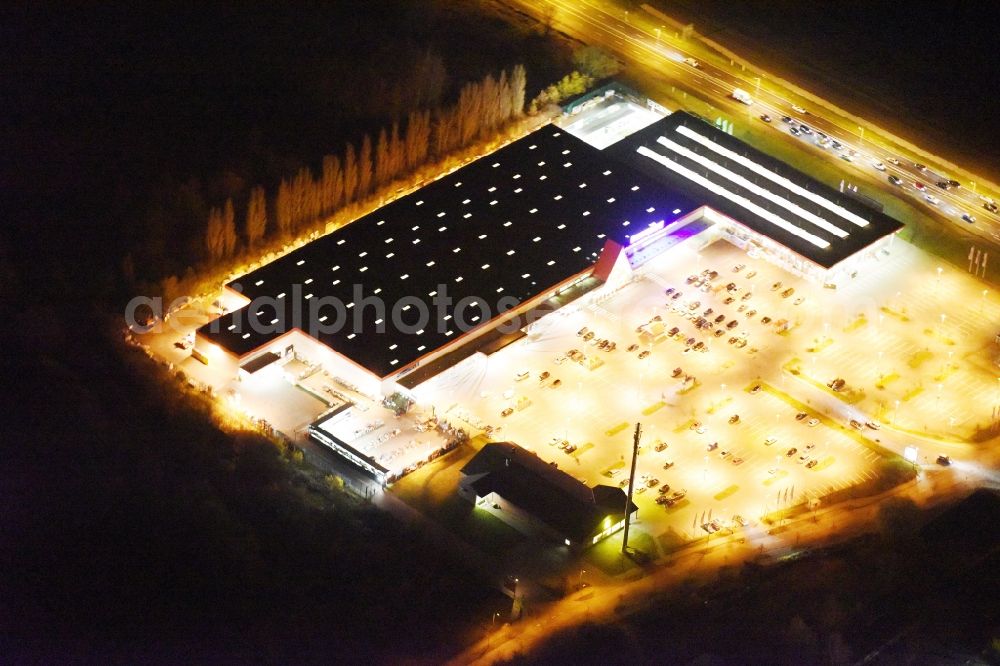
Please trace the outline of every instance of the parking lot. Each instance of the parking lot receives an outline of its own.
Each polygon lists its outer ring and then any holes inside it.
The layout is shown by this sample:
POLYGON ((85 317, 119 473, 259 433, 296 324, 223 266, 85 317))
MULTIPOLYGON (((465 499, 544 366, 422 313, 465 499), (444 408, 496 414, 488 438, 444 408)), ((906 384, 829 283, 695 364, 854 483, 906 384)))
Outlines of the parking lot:
POLYGON ((589 484, 617 484, 626 478, 634 423, 643 422, 643 448, 638 459, 637 478, 643 485, 637 497, 641 527, 655 536, 677 539, 705 534, 701 525, 715 518, 726 525, 737 515, 752 523, 766 512, 869 479, 879 456, 860 442, 857 435, 875 436, 876 430, 863 426, 860 432, 815 414, 804 399, 795 399, 796 387, 781 370, 798 331, 812 316, 821 287, 810 285, 761 260, 753 260, 734 247, 720 241, 699 252, 686 245, 658 257, 646 276, 597 305, 568 307, 540 321, 527 337, 491 356, 475 356, 418 388, 421 396, 451 414, 468 414, 469 421, 494 428, 493 439, 512 439, 589 484), (682 490, 685 495, 668 506, 656 504, 662 485, 668 484, 667 498, 682 490), (712 269, 719 274, 699 287, 686 278, 712 269), (599 340, 614 341, 614 351, 600 350, 599 340), (713 324, 697 328, 699 316, 713 324))

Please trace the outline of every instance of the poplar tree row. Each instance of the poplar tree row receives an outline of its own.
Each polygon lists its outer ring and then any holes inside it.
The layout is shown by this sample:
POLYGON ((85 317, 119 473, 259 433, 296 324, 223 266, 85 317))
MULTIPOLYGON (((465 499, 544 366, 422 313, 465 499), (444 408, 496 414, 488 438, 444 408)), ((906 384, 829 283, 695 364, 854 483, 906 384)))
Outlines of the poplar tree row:
POLYGON ((397 122, 387 129, 383 127, 374 143, 369 135, 365 134, 358 149, 350 142, 341 155, 325 155, 318 178, 309 167, 302 167, 291 179, 283 178, 273 199, 270 203, 262 186, 254 187, 249 196, 242 229, 237 230, 232 199, 209 212, 205 233, 206 257, 214 263, 235 256, 241 240, 252 250, 268 238, 286 238, 306 229, 312 224, 346 206, 363 200, 379 189, 437 159, 492 135, 510 121, 522 115, 525 102, 526 73, 523 66, 517 65, 510 72, 502 71, 498 80, 490 73, 480 81, 466 84, 461 90, 456 105, 432 111, 414 111, 409 114, 403 127, 397 122))

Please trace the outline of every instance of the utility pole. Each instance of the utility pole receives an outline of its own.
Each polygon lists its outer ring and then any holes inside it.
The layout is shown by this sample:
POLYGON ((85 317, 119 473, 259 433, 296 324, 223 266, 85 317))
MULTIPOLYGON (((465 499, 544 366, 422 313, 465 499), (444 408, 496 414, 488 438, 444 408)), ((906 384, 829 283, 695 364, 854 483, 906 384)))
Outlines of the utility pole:
POLYGON ((637 457, 641 435, 641 423, 637 423, 634 434, 632 455, 627 497, 625 505, 625 518, 622 548, 622 553, 627 554, 628 538, 630 523, 630 510, 632 502, 637 457))

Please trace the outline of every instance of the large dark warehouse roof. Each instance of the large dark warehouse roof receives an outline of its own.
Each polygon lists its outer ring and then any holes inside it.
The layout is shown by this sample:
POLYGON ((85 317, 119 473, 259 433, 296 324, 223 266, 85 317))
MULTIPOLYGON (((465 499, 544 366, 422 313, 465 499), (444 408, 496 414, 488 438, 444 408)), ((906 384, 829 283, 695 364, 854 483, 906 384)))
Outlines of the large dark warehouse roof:
MULTIPOLYGON (((468 298, 463 320, 476 327, 495 315, 500 297, 512 297, 520 303, 590 268, 608 239, 626 245, 629 235, 665 218, 668 222, 696 209, 701 204, 678 187, 661 184, 631 169, 551 124, 251 273, 231 284, 251 299, 272 297, 286 316, 282 322, 271 305, 250 304, 270 333, 251 332, 244 308, 202 328, 199 333, 241 357, 295 326, 290 309, 297 301, 300 313, 308 313, 309 300, 332 296, 346 305, 349 323, 358 307, 361 327, 349 325, 336 332, 311 331, 320 341, 380 376, 389 375, 460 336, 454 305, 443 310, 440 327, 432 299, 444 288, 454 304, 468 298), (404 297, 424 301, 433 319, 417 330, 400 331, 392 324, 391 307, 404 297), (386 304, 385 314, 357 301, 353 285, 358 284, 364 297, 375 296, 386 304)), ((335 308, 323 307, 320 319, 325 327, 337 319, 335 308)), ((417 307, 398 312, 406 326, 416 323, 417 307)), ((308 332, 307 314, 297 326, 308 332)))
POLYGON ((885 214, 824 184, 787 164, 755 149, 697 117, 683 112, 675 113, 632 134, 607 149, 626 163, 666 184, 671 184, 695 195, 710 207, 736 220, 758 233, 774 240, 821 267, 830 268, 881 238, 899 230, 903 225, 885 214))

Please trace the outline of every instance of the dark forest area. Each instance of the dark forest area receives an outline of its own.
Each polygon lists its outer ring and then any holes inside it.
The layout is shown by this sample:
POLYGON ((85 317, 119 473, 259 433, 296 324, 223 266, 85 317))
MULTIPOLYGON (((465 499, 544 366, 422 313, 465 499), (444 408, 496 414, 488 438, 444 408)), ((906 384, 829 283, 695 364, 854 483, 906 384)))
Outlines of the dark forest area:
POLYGON ((242 219, 255 184, 277 200, 282 179, 291 181, 306 168, 322 175, 324 157, 370 136, 374 154, 381 131, 406 122, 411 113, 456 108, 468 86, 524 65, 530 95, 567 72, 571 57, 541 34, 516 30, 470 3, 387 0, 370 3, 91 5, 15 4, 0 8, 0 67, 4 104, 0 129, 4 221, 0 229, 0 317, 4 463, 0 473, 0 652, 7 663, 46 661, 175 663, 195 658, 243 662, 252 659, 307 662, 351 659, 387 663, 407 658, 443 659, 488 615, 478 611, 497 593, 419 533, 350 496, 303 463, 294 451, 255 435, 220 431, 208 401, 121 341, 120 308, 138 284, 185 271, 204 249, 206 220, 231 197, 242 219))

